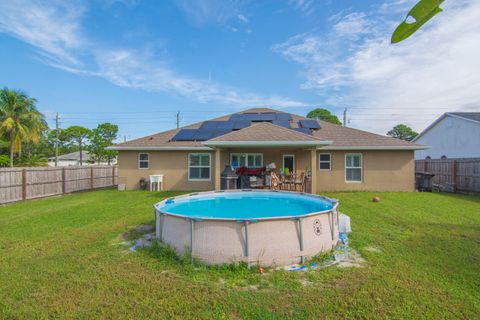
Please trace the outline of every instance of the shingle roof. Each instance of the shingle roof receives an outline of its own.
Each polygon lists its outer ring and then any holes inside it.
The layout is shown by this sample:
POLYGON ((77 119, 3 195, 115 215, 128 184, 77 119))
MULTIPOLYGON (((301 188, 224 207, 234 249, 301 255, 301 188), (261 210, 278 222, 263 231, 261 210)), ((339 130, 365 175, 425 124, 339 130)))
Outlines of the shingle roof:
POLYGON ((231 132, 208 141, 322 141, 319 138, 299 132, 267 122, 260 122, 252 125, 241 130, 231 132))
POLYGON ((457 116, 468 119, 480 122, 480 112, 449 112, 448 114, 456 115, 457 116))
MULTIPOLYGON (((283 141, 279 139, 303 139, 304 136, 311 141, 317 139, 320 141, 330 141, 334 142, 327 148, 352 148, 356 147, 363 148, 369 147, 378 149, 405 148, 422 148, 422 145, 347 127, 342 126, 323 121, 317 121, 321 124, 321 129, 312 131, 313 137, 287 128, 279 127, 270 123, 262 122, 240 130, 226 134, 207 141, 221 141, 219 139, 244 139, 248 138, 252 141, 260 141, 257 139, 271 139, 275 141, 283 141), (278 127, 283 134, 270 134, 266 131, 272 130, 272 126, 279 133, 278 127)), ((199 128, 203 122, 199 122, 194 124, 129 141, 112 146, 112 149, 122 150, 123 149, 149 149, 206 148, 204 143, 200 141, 174 141, 170 140, 178 133, 180 129, 192 128, 190 129, 199 128)), ((281 111, 267 108, 252 108, 237 113, 268 113, 270 112, 281 113, 281 111)), ((291 128, 298 128, 298 121, 308 118, 301 116, 292 114, 291 128)), ((231 114, 208 120, 209 121, 227 121, 231 114)))

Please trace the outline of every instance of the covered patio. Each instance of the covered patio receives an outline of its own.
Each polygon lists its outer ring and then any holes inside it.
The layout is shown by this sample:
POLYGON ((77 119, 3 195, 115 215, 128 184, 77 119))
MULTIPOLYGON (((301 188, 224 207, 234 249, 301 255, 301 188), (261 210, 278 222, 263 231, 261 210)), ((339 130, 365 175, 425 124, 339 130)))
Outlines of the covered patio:
POLYGON ((316 173, 318 164, 317 149, 330 144, 332 141, 324 141, 312 136, 263 122, 239 131, 235 131, 217 138, 206 141, 203 144, 215 150, 215 190, 221 190, 221 172, 229 165, 235 170, 241 167, 252 169, 265 168, 265 176, 279 177, 280 185, 274 185, 268 182, 257 187, 274 188, 316 193, 316 183, 311 183, 317 180, 316 173), (302 181, 300 191, 298 180, 302 181))

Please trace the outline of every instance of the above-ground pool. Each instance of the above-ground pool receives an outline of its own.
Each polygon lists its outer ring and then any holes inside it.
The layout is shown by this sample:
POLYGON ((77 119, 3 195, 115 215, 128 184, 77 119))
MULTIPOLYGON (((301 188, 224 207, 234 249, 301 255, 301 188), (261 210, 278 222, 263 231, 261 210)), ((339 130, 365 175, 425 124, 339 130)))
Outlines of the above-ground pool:
POLYGON ((235 190, 236 191, 201 192, 167 199, 154 205, 155 211, 156 237, 162 241, 171 245, 179 253, 190 252, 193 257, 208 263, 217 263, 244 262, 265 265, 283 265, 302 262, 305 258, 333 249, 338 240, 338 204, 336 200, 309 194, 281 191, 269 191, 235 190))

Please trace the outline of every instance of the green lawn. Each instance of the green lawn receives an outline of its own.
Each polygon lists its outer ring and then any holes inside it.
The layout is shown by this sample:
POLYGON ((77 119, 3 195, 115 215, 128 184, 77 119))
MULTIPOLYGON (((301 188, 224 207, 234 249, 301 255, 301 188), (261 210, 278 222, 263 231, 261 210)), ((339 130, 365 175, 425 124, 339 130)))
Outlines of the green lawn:
POLYGON ((0 207, 0 318, 85 318, 180 318, 252 318, 256 319, 385 318, 474 319, 480 315, 480 197, 422 193, 380 193, 381 203, 371 203, 372 193, 335 193, 327 195, 341 199, 341 210, 352 217, 351 243, 367 261, 364 268, 331 268, 303 273, 269 272, 263 275, 241 268, 208 268, 175 261, 160 252, 146 251, 126 254, 123 247, 112 245, 121 234, 138 224, 153 223, 152 204, 174 193, 122 192, 104 190, 36 201, 32 201, 0 207))

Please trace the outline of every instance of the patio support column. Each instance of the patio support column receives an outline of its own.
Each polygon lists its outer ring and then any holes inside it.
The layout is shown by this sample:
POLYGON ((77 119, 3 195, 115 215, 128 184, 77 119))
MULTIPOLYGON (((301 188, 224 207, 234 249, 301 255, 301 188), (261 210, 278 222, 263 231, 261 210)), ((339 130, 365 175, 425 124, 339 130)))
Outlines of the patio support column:
POLYGON ((312 194, 316 194, 317 192, 317 164, 318 166, 317 157, 317 152, 316 148, 315 148, 311 150, 311 192, 312 194))
POLYGON ((221 178, 220 180, 221 170, 220 162, 221 156, 221 150, 217 148, 216 150, 215 148, 215 190, 220 190, 221 188, 221 178))

